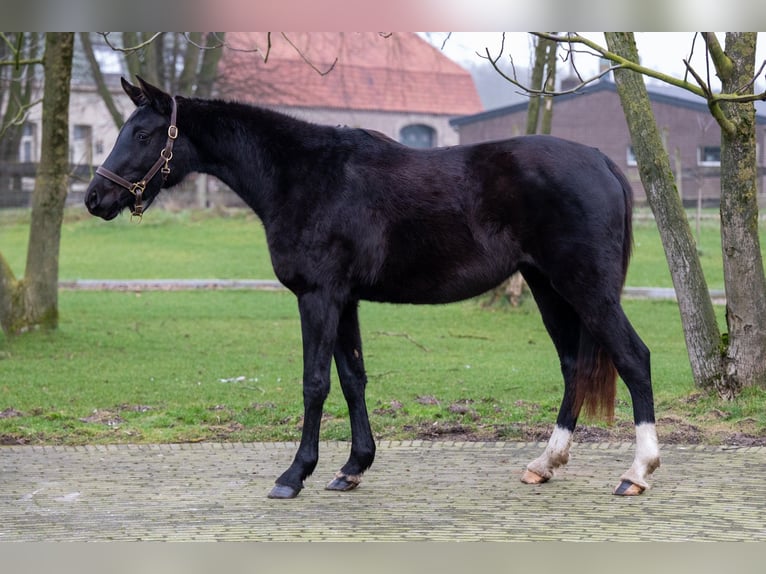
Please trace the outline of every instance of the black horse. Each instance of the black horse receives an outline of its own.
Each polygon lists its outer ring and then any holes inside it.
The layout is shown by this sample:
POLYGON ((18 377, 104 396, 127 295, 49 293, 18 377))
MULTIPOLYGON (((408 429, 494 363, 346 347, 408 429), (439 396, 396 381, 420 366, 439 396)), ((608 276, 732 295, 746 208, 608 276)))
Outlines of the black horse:
POLYGON ((137 107, 120 132, 114 148, 88 187, 85 202, 90 213, 110 220, 127 207, 139 217, 162 189, 176 185, 192 172, 211 173, 229 186, 258 214, 264 226, 275 274, 297 296, 302 329, 304 421, 300 445, 293 461, 268 495, 273 498, 294 498, 317 464, 321 412, 330 388, 330 368, 333 357, 349 409, 352 438, 349 459, 327 486, 331 490, 353 490, 374 460, 375 446, 365 403, 366 378, 357 312, 359 300, 420 304, 446 303, 472 297, 491 289, 518 270, 525 276, 559 356, 565 385, 563 399, 552 436, 544 453, 527 466, 522 482, 545 483, 568 458, 572 435, 582 407, 612 417, 617 372, 628 386, 633 405, 637 444, 634 462, 615 489, 614 494, 637 495, 648 487, 647 478, 659 465, 649 352, 625 316, 619 301, 632 245, 632 197, 629 184, 614 163, 596 149, 552 137, 530 136, 489 143, 430 150, 413 150, 371 130, 314 125, 273 111, 234 102, 173 97, 140 79, 137 87, 123 80, 123 87, 137 107))

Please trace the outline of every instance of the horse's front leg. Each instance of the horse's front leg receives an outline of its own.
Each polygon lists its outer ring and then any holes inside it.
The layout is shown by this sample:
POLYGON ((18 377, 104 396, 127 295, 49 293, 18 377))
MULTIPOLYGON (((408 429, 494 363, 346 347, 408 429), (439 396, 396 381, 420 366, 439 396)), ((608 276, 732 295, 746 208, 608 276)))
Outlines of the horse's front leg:
POLYGON ((331 296, 317 292, 312 292, 299 296, 299 306, 303 343, 303 381, 304 419, 300 444, 292 464, 276 481, 275 485, 269 494, 269 498, 287 499, 296 497, 303 487, 303 482, 314 470, 318 461, 319 438, 322 409, 330 388, 330 364, 337 334, 340 305, 331 296))
POLYGON ((326 488, 330 490, 346 491, 356 488, 360 482, 364 471, 371 466, 375 455, 375 444, 370 425, 365 400, 366 377, 362 353, 362 346, 358 320, 357 301, 352 301, 346 307, 341 315, 334 355, 337 370, 343 392, 348 405, 352 437, 351 451, 348 461, 340 470, 326 488))

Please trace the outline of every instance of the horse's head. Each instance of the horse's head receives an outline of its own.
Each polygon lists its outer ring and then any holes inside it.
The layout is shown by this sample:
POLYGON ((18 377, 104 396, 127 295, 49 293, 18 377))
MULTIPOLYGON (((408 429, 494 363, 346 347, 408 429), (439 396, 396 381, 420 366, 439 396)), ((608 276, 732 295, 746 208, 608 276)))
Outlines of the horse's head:
POLYGON ((133 214, 140 216, 156 197, 162 187, 168 187, 180 181, 182 174, 173 173, 171 160, 178 133, 175 123, 176 101, 170 95, 138 78, 139 86, 132 85, 123 78, 122 86, 137 108, 122 127, 112 151, 97 172, 86 191, 85 203, 90 213, 106 220, 112 219, 128 206, 133 214))

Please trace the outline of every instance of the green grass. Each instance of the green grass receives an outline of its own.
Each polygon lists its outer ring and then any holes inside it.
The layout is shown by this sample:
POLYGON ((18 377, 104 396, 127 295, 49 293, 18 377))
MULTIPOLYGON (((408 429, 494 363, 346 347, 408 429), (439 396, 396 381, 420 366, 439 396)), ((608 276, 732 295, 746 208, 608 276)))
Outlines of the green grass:
MULTIPOLYGON (((203 211, 185 211, 178 213, 158 210, 150 211, 140 224, 131 223, 126 215, 108 223, 89 216, 81 208, 67 210, 62 233, 59 276, 63 280, 88 279, 148 279, 196 278, 241 279, 245 278, 268 279, 274 277, 262 227, 250 210, 233 210, 214 213, 203 211)), ((637 216, 634 222, 634 250, 627 280, 628 286, 673 287, 654 220, 637 216)), ((0 210, 0 251, 18 276, 23 273, 29 232, 27 211, 0 210)), ((708 209, 702 222, 698 250, 710 289, 723 289, 723 281, 719 223, 713 216, 715 212, 708 209)), ((766 224, 762 221, 760 225, 762 245, 766 245, 766 224)))
MULTIPOLYGON (((667 264, 655 221, 645 217, 636 217, 634 221, 634 248, 626 283, 630 286, 672 287, 671 276, 667 264)), ((709 288, 719 290, 724 288, 720 232, 720 223, 714 216, 714 211, 706 210, 706 218, 701 220, 699 238, 696 235, 696 222, 690 222, 697 246, 698 253, 709 288)), ((766 224, 762 221, 759 226, 761 245, 766 247, 766 224)))
MULTIPOLYGON (((108 223, 90 216, 81 209, 71 209, 66 212, 65 223, 62 229, 59 271, 61 280, 90 279, 189 279, 194 278, 241 279, 246 278, 269 279, 274 277, 267 249, 264 231, 256 216, 248 210, 235 210, 219 212, 216 217, 205 211, 187 211, 176 213, 159 210, 150 211, 140 224, 132 223, 126 215, 108 223)), ((27 211, 0 211, 0 251, 16 275, 23 275, 29 231, 27 211)))
MULTIPOLYGON (((297 440, 300 427, 301 340, 295 299, 287 293, 236 292, 172 292, 168 293, 64 292, 61 296, 62 323, 57 333, 35 332, 2 344, 0 409, 12 409, 25 415, 0 419, 0 434, 11 440, 35 442, 187 441, 220 438, 244 440, 297 440)), ((550 423, 555 417, 562 389, 556 356, 533 304, 527 301, 520 309, 485 310, 476 300, 459 304, 433 307, 396 306, 363 303, 360 310, 369 378, 368 403, 378 437, 413 437, 432 427, 460 425, 478 434, 510 436, 521 423, 550 423)), ((678 320, 661 320, 662 330, 657 329, 658 318, 674 314, 672 303, 628 302, 637 327, 660 352, 655 355, 655 369, 664 374, 657 388, 658 401, 692 392, 688 364, 678 358, 684 351, 678 320)), ((325 437, 348 439, 347 411, 336 380, 326 408, 325 437)), ((630 418, 626 394, 619 407, 621 420, 630 418)))
MULTIPOLYGON (((297 306, 291 294, 236 291, 123 293, 60 292, 61 325, 57 332, 35 332, 10 340, 0 337, 0 441, 57 444, 223 440, 298 440, 301 422, 301 343, 297 306)), ((553 423, 563 390, 557 358, 533 302, 527 298, 520 308, 484 308, 478 300, 443 306, 399 306, 363 303, 360 312, 369 380, 368 405, 376 437, 398 439, 469 433, 472 437, 519 439, 553 423)), ((110 224, 68 212, 62 235, 61 278, 272 278, 262 230, 254 216, 238 211, 219 218, 192 212, 177 214, 152 211, 140 225, 130 225, 126 217, 110 224)), ((756 389, 727 404, 697 392, 693 386, 676 304, 668 301, 625 301, 626 312, 651 349, 658 416, 667 428, 705 428, 705 439, 715 441, 735 432, 766 435, 765 392, 756 389)), ((637 221, 634 285, 670 286, 653 225, 637 221)), ((18 274, 23 267, 27 228, 22 214, 0 214, 0 248, 18 274)), ((335 377, 322 429, 324 439, 349 440, 346 406, 335 377)), ((628 392, 619 384, 616 429, 629 432, 632 417, 628 392)), ((701 251, 712 253, 705 265, 715 265, 714 240, 707 237, 701 251)))

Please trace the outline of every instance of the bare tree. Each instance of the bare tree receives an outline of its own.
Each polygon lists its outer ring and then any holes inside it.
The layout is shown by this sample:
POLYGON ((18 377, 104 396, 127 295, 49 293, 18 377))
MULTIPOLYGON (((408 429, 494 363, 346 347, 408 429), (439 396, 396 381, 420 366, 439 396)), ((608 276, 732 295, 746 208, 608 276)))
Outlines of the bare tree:
POLYGON ((87 32, 82 32, 79 34, 83 51, 86 58, 98 92, 105 104, 109 113, 118 129, 124 124, 124 117, 117 107, 105 80, 95 54, 91 38, 91 33, 87 32))
MULTIPOLYGON (((109 33, 101 33, 102 39, 114 50, 121 53, 129 76, 139 75, 171 92, 201 97, 210 97, 217 79, 218 65, 223 53, 224 33, 205 33, 199 32, 177 33, 146 33, 122 32, 119 39, 113 42, 109 33)), ((81 44, 97 89, 117 127, 121 127, 124 119, 117 106, 102 73, 95 55, 92 38, 94 33, 80 33, 81 44)))
MULTIPOLYGON (((25 120, 29 109, 36 103, 32 98, 34 87, 34 70, 36 65, 42 63, 40 52, 40 34, 18 32, 14 33, 0 33, 0 102, 5 102, 0 114, 0 163, 16 163, 19 159, 19 149, 22 138, 25 120)), ((17 190, 21 190, 21 175, 0 172, 0 193, 17 190)))
MULTIPOLYGON (((556 76, 556 55, 558 44, 545 38, 536 38, 534 54, 530 79, 530 87, 535 93, 530 96, 527 112, 526 135, 539 133, 550 134, 552 125, 553 107, 553 98, 549 96, 543 96, 544 88, 551 91, 555 88, 556 76)), ((525 284, 522 274, 517 272, 491 291, 487 305, 491 305, 503 297, 514 307, 518 306, 522 297, 525 284)), ((504 51, 504 37, 499 52, 504 51)))
POLYGON ((223 53, 222 49, 225 45, 225 32, 148 33, 122 32, 119 41, 113 41, 111 33, 102 33, 103 40, 114 50, 122 54, 130 77, 140 75, 150 82, 162 87, 172 93, 181 93, 192 96, 209 97, 217 79, 218 65, 223 53))
MULTIPOLYGON (((722 92, 716 93, 705 79, 686 62, 689 74, 683 80, 640 66, 632 34, 607 33, 608 49, 578 34, 564 35, 537 33, 538 37, 565 44, 570 52, 582 50, 610 61, 613 65, 568 91, 573 92, 613 70, 631 132, 642 181, 657 221, 676 290, 695 381, 699 387, 714 388, 724 399, 736 396, 742 387, 757 385, 766 386, 766 281, 760 251, 757 221, 754 100, 766 100, 766 93, 754 92, 756 35, 752 33, 727 33, 725 47, 721 47, 713 33, 704 33, 708 56, 722 82, 722 92), (639 75, 649 76, 689 91, 705 99, 712 114, 721 127, 722 143, 721 229, 727 302, 727 334, 720 336, 686 217, 677 201, 670 199, 674 187, 669 160, 656 133, 656 125, 639 75)), ((506 79, 531 94, 557 95, 563 93, 527 87, 512 74, 505 73, 488 51, 486 56, 506 79)))
MULTIPOLYGON (((766 283, 758 233, 757 176, 755 114, 753 101, 742 102, 719 100, 704 83, 699 85, 708 95, 709 105, 721 128, 721 229, 724 277, 727 297, 726 316, 728 331, 728 345, 724 346, 725 383, 720 390, 722 394, 735 395, 740 387, 756 384, 766 387, 766 283)), ((722 93, 738 95, 752 92, 755 70, 756 33, 727 33, 723 51, 713 33, 705 33, 704 37, 718 76, 722 80, 722 93)), ((766 100, 766 92, 760 97, 766 100)))
MULTIPOLYGON (((687 349, 695 382, 698 386, 708 388, 719 386, 723 380, 720 347, 721 340, 714 310, 691 229, 677 189, 668 154, 663 145, 661 135, 656 123, 642 75, 626 69, 619 69, 615 71, 615 80, 629 129, 643 187, 655 217, 676 293, 683 324, 687 349)), ((638 62, 638 54, 632 33, 606 33, 608 47, 616 54, 632 62, 638 62)))

